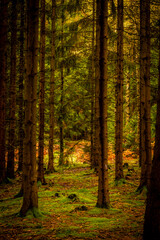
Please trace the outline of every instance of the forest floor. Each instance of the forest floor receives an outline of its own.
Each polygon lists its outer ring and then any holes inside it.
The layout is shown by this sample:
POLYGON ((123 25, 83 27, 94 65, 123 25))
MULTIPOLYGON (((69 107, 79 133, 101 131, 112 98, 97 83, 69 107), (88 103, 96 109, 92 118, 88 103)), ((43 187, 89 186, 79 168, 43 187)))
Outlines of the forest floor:
POLYGON ((88 145, 84 142, 77 145, 72 152, 68 160, 69 166, 61 168, 56 168, 57 172, 45 175, 47 185, 39 185, 39 209, 42 214, 41 218, 34 218, 29 214, 24 218, 19 217, 17 213, 21 210, 22 198, 13 198, 19 192, 21 184, 21 177, 19 176, 8 184, 4 184, 0 186, 0 240, 26 240, 33 239, 37 240, 64 239, 86 239, 90 240, 97 239, 128 240, 141 240, 142 238, 144 215, 146 197, 144 193, 139 195, 136 192, 139 182, 140 170, 138 166, 138 160, 135 154, 128 150, 124 152, 124 162, 129 164, 124 168, 125 182, 116 186, 114 179, 114 154, 110 151, 109 157, 109 167, 110 197, 111 205, 110 209, 101 209, 96 207, 98 183, 98 178, 94 172, 89 166, 89 156, 86 149, 88 145))

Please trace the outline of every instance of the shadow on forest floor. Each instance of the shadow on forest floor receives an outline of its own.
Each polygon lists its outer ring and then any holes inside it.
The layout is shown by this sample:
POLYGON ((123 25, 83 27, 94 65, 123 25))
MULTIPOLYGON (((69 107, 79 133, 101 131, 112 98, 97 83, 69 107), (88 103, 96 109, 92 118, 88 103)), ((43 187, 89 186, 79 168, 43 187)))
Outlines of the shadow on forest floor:
POLYGON ((114 165, 113 160, 110 160, 109 178, 110 184, 110 191, 111 209, 104 209, 96 208, 98 178, 94 172, 89 167, 87 163, 68 168, 69 169, 57 169, 56 173, 45 175, 47 185, 39 186, 39 208, 43 215, 44 216, 38 219, 34 218, 29 215, 24 218, 19 217, 16 213, 19 212, 22 202, 22 198, 13 198, 15 194, 19 191, 21 184, 20 177, 16 179, 11 183, 2 185, 0 187, 0 240, 8 240, 17 239, 15 240, 32 239, 46 240, 53 239, 101 239, 124 240, 138 240, 142 239, 143 220, 144 216, 145 200, 146 197, 142 194, 137 196, 136 192, 139 182, 139 178, 140 170, 138 166, 138 162, 136 158, 129 157, 123 160, 129 164, 129 168, 124 168, 125 182, 126 183, 116 186, 114 180, 114 165))

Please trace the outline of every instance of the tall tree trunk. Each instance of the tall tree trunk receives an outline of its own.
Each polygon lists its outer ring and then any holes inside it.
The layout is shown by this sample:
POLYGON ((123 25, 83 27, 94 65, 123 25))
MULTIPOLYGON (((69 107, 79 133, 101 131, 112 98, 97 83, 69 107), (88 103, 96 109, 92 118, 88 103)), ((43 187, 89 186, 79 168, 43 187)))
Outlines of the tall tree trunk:
POLYGON ((26 35, 27 39, 26 60, 26 69, 25 90, 24 94, 25 108, 25 118, 24 127, 25 135, 24 142, 23 177, 23 203, 20 212, 21 216, 25 216, 28 211, 31 210, 34 216, 37 216, 38 211, 38 198, 37 181, 36 158, 36 114, 37 92, 37 73, 38 51, 38 29, 39 7, 39 0, 31 1, 33 0, 27 0, 27 30, 26 35))
POLYGON ((23 145, 24 131, 23 127, 24 117, 24 101, 23 97, 24 83, 24 74, 25 70, 24 55, 24 36, 25 28, 24 30, 25 22, 24 8, 25 8, 24 0, 21 0, 20 5, 21 3, 21 13, 20 38, 20 50, 19 69, 19 102, 18 121, 19 121, 18 123, 19 137, 19 152, 18 167, 18 171, 22 171, 23 159, 23 145))
MULTIPOLYGON (((60 108, 60 116, 59 120, 60 124, 60 150, 59 165, 64 165, 64 132, 63 125, 64 109, 64 66, 63 62, 64 52, 64 45, 63 36, 64 20, 64 11, 62 8, 61 25, 61 35, 62 33, 61 40, 62 53, 61 67, 60 72, 61 70, 61 87, 60 85, 61 91, 60 108)), ((61 4, 63 5, 64 4, 64 0, 61 0, 61 4)))
POLYGON ((107 128, 107 78, 108 80, 107 71, 107 54, 108 56, 107 50, 108 28, 107 30, 108 20, 108 0, 101 0, 100 17, 99 21, 100 27, 100 54, 99 61, 100 75, 99 86, 100 92, 99 97, 100 119, 99 117, 100 125, 100 133, 99 137, 100 145, 99 171, 98 190, 98 194, 97 207, 104 208, 109 208, 110 203, 109 196, 108 172, 108 149, 107 128))
POLYGON ((54 93, 55 75, 55 30, 56 32, 55 25, 55 12, 56 4, 55 0, 52 0, 52 39, 51 56, 51 70, 50 87, 50 123, 49 140, 49 153, 48 170, 51 172, 55 171, 54 166, 54 157, 53 153, 54 135, 54 93))
POLYGON ((130 71, 130 66, 127 70, 126 83, 126 96, 125 94, 126 105, 125 116, 126 114, 125 120, 125 124, 128 125, 130 118, 130 82, 131 78, 130 71))
POLYGON ((94 89, 95 83, 94 85, 95 81, 95 52, 94 48, 95 38, 95 0, 93 0, 93 15, 92 22, 93 20, 92 31, 92 51, 91 68, 91 168, 94 168, 95 166, 95 162, 94 158, 95 154, 94 149, 95 151, 94 146, 94 89))
POLYGON ((6 57, 7 47, 6 49, 7 43, 7 2, 6 0, 2 0, 0 3, 0 48, 0 183, 2 183, 4 181, 5 177, 5 131, 6 133, 5 128, 5 102, 6 84, 5 85, 6 78, 6 57))
POLYGON ((99 102, 99 84, 100 74, 99 65, 100 47, 100 26, 99 22, 100 16, 100 0, 97 0, 96 3, 96 48, 95 65, 95 70, 96 68, 95 75, 95 128, 94 135, 95 133, 94 140, 94 167, 97 172, 98 168, 98 164, 100 155, 100 147, 99 136, 100 132, 99 119, 100 115, 99 102))
POLYGON ((143 240, 147 240, 149 239, 156 240, 160 239, 160 188, 160 149, 159 145, 160 137, 160 19, 159 22, 159 75, 158 92, 157 107, 156 128, 155 145, 153 161, 151 176, 151 180, 148 193, 147 200, 145 215, 144 227, 143 240))
POLYGON ((115 158, 116 156, 115 165, 115 180, 118 181, 124 178, 123 171, 123 149, 122 145, 123 141, 123 0, 118 0, 118 12, 117 29, 118 33, 117 46, 117 75, 116 94, 116 119, 115 138, 115 158))
POLYGON ((40 84, 39 103, 39 140, 38 159, 38 181, 39 181, 43 184, 45 183, 44 172, 43 159, 44 161, 44 110, 45 106, 44 102, 45 88, 45 0, 41 0, 41 18, 40 42, 40 84))
POLYGON ((16 52, 17 32, 17 0, 13 0, 12 2, 11 17, 11 61, 10 76, 10 80, 9 99, 9 123, 9 127, 8 146, 8 152, 7 171, 7 177, 12 178, 14 178, 14 168, 15 148, 15 124, 16 118, 15 114, 16 104, 16 52))
POLYGON ((146 1, 141 0, 140 3, 140 153, 141 171, 141 175, 140 184, 137 190, 141 192, 145 186, 147 187, 149 186, 151 169, 151 129, 150 108, 151 110, 150 101, 150 0, 146 0, 146 1))

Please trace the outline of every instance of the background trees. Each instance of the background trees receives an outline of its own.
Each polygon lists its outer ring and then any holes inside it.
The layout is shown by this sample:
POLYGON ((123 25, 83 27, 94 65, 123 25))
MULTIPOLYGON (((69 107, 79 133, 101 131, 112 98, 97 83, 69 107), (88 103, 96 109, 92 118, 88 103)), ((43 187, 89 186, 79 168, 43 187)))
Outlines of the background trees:
MULTIPOLYGON (((140 149, 140 163, 142 167, 142 179, 146 181, 141 181, 140 186, 149 185, 151 161, 151 141, 154 146, 157 93, 158 59, 157 30, 156 23, 159 17, 159 3, 146 1, 101 1, 97 1, 95 7, 93 0, 43 1, 43 13, 40 44, 37 43, 37 25, 38 17, 32 12, 28 15, 27 26, 24 20, 28 10, 23 12, 27 2, 10 1, 6 10, 4 0, 1 3, 1 10, 3 18, 0 24, 2 35, 0 39, 1 45, 1 90, 1 128, 1 150, 2 180, 4 180, 6 167, 5 162, 5 154, 8 154, 7 177, 14 177, 17 166, 17 153, 19 157, 19 170, 22 170, 22 163, 24 159, 24 173, 30 181, 32 173, 28 178, 28 165, 33 166, 34 170, 33 177, 35 190, 36 174, 35 167, 37 163, 36 147, 39 148, 39 170, 43 171, 46 167, 51 171, 57 168, 58 160, 60 165, 75 163, 77 159, 70 161, 68 156, 72 154, 78 141, 85 140, 86 144, 85 151, 90 151, 88 144, 91 140, 92 146, 90 154, 93 158, 92 167, 98 169, 98 160, 100 177, 99 194, 104 191, 107 196, 99 196, 97 206, 109 206, 107 174, 108 165, 107 158, 108 149, 116 156, 116 179, 124 178, 123 171, 122 156, 123 150, 130 149, 137 157, 140 149), (25 121, 23 117, 24 108, 23 93, 23 86, 25 78, 25 121), (40 95, 40 112, 36 111, 38 104, 36 100, 40 95), (26 48, 24 52, 24 31, 27 32, 26 38, 26 48), (32 17, 37 19, 35 25, 31 26, 32 17), (45 156, 43 164, 43 153, 49 151, 49 155, 45 156), (25 139, 23 133, 23 121, 25 125, 25 139), (8 21, 4 20, 8 9, 8 21), (41 118, 39 128, 35 128, 41 118), (24 64, 24 53, 26 57, 26 64, 24 64), (5 131, 9 137, 5 140, 5 131), (23 157, 22 150, 23 139, 24 144, 23 157), (36 66, 40 59, 40 67, 36 66), (31 79, 35 85, 33 90, 31 79), (15 10, 21 8, 21 12, 15 10), (33 131, 27 130, 33 127, 33 131), (36 85, 37 79, 40 84, 36 85), (12 80, 10 85, 8 79, 12 80), (5 30, 8 24, 7 33, 5 30)), ((26 187, 24 198, 26 197, 26 187)))

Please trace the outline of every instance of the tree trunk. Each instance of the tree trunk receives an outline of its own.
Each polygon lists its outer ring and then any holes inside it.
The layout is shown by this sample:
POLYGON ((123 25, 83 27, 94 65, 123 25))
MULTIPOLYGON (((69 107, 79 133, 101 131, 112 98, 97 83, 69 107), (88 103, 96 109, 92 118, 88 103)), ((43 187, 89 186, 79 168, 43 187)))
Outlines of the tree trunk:
POLYGON ((50 88, 50 123, 49 140, 49 155, 48 170, 51 172, 55 171, 54 166, 54 157, 53 153, 54 135, 54 94, 55 70, 55 30, 56 32, 55 25, 55 11, 56 5, 55 0, 52 0, 52 39, 51 56, 51 71, 50 88))
POLYGON ((99 88, 100 92, 99 97, 100 119, 99 117, 100 125, 100 133, 99 137, 100 145, 99 171, 98 190, 98 194, 97 207, 104 208, 109 208, 110 203, 109 196, 108 175, 108 149, 107 128, 107 77, 108 79, 107 72, 107 44, 108 34, 107 30, 108 20, 108 1, 106 0, 101 0, 100 17, 99 21, 100 27, 100 52, 99 63, 100 73, 99 88))
POLYGON ((6 85, 5 83, 6 79, 6 65, 7 39, 7 2, 6 0, 2 0, 0 3, 0 48, 0 117, 1 115, 0 120, 0 183, 2 183, 4 181, 5 177, 5 131, 6 126, 5 121, 5 113, 6 113, 5 109, 5 105, 6 85))
POLYGON ((13 0, 12 2, 11 17, 11 59, 10 78, 9 98, 9 127, 8 146, 8 152, 7 171, 7 177, 12 178, 14 178, 14 168, 15 148, 15 124, 16 118, 15 114, 16 106, 16 52, 17 32, 17 0, 13 0))
POLYGON ((150 180, 151 164, 151 129, 150 108, 151 110, 150 101, 150 0, 143 1, 141 0, 140 3, 140 155, 141 171, 141 175, 140 184, 137 190, 141 192, 142 191, 144 187, 148 187, 149 185, 150 180))
POLYGON ((93 20, 92 31, 92 51, 91 68, 91 168, 94 168, 95 166, 95 162, 94 158, 95 154, 94 149, 95 151, 94 146, 94 115, 94 91, 95 75, 95 53, 94 49, 95 37, 95 0, 93 0, 93 15, 92 22, 93 20))
POLYGON ((126 106, 125 115, 126 115, 125 119, 125 123, 127 126, 130 120, 130 82, 131 78, 130 71, 130 66, 127 70, 126 83, 126 96, 125 94, 126 106))
POLYGON ((45 0, 41 0, 41 18, 40 41, 40 84, 39 103, 39 140, 38 159, 38 181, 39 181, 43 184, 45 183, 44 172, 43 159, 44 161, 44 110, 45 106, 44 102, 45 90, 45 0))
POLYGON ((24 144, 24 150, 23 173, 23 203, 21 208, 20 213, 24 217, 30 209, 34 216, 38 216, 38 198, 37 181, 36 158, 36 114, 37 92, 37 73, 38 51, 38 29, 39 7, 39 0, 31 1, 33 0, 27 0, 27 30, 26 35, 27 39, 26 60, 26 69, 25 90, 24 94, 25 108, 25 116, 24 129, 25 133, 24 144))
POLYGON ((100 26, 99 22, 100 16, 100 0, 97 0, 96 9, 96 48, 95 65, 95 70, 96 68, 95 75, 95 128, 94 135, 95 133, 94 140, 94 167, 97 172, 98 168, 98 164, 100 155, 100 147, 99 136, 100 132, 99 119, 100 115, 99 104, 99 84, 100 74, 99 65, 100 47, 100 26))
POLYGON ((123 149, 122 145, 123 141, 123 0, 118 0, 118 12, 117 29, 118 33, 117 48, 117 75, 116 94, 116 117, 115 140, 115 158, 116 156, 115 165, 115 180, 118 181, 124 178, 123 171, 123 149))
POLYGON ((159 145, 160 137, 160 19, 159 21, 159 75, 158 92, 157 109, 156 126, 156 130, 155 145, 153 162, 151 176, 151 180, 148 193, 147 200, 145 215, 144 227, 143 240, 147 240, 149 239, 156 240, 160 239, 160 188, 160 149, 159 145))
MULTIPOLYGON (((62 8, 61 25, 62 29, 61 32, 62 36, 61 37, 61 43, 62 51, 61 55, 62 53, 61 67, 60 72, 61 70, 61 91, 60 108, 60 116, 59 120, 60 124, 60 152, 59 161, 59 165, 64 165, 64 132, 63 125, 64 109, 64 68, 63 64, 64 50, 63 32, 64 22, 64 11, 62 8)), ((63 5, 64 4, 64 0, 61 0, 61 4, 63 5)))
POLYGON ((21 0, 20 5, 21 3, 21 14, 20 39, 20 50, 19 69, 19 107, 18 116, 19 120, 18 124, 19 138, 19 152, 18 167, 18 171, 22 171, 23 159, 23 145, 24 131, 23 127, 24 119, 24 100, 23 96, 24 84, 24 74, 25 70, 24 51, 24 26, 25 21, 24 10, 25 7, 24 0, 21 0))

